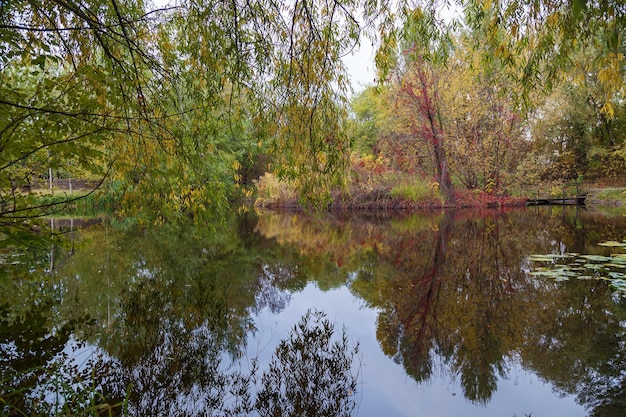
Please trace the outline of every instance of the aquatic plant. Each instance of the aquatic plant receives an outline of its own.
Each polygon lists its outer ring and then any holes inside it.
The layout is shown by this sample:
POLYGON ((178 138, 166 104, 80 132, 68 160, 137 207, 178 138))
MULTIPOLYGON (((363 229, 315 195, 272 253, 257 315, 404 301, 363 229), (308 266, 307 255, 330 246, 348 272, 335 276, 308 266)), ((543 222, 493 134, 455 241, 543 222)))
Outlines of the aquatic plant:
MULTIPOLYGON (((581 280, 590 279, 607 281, 616 294, 626 298, 626 253, 611 253, 606 255, 567 253, 561 254, 534 254, 527 257, 533 266, 530 275, 550 278, 556 281, 567 281, 571 279, 577 279, 581 280)), ((597 243, 597 246, 618 249, 626 248, 626 241, 619 242, 615 241, 604 241, 597 243)))

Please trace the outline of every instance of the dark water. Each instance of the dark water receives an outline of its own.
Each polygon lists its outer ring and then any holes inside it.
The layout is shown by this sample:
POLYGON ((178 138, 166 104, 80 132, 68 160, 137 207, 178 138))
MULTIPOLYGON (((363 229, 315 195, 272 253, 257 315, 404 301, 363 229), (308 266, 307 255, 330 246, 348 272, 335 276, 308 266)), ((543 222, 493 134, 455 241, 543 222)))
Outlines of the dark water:
MULTIPOLYGON (((111 409, 132 415, 193 415, 524 416, 622 416, 626 407, 626 300, 612 282, 601 278, 559 280, 534 273, 542 266, 528 259, 530 255, 575 253, 608 256, 625 251, 620 246, 606 247, 597 243, 626 240, 626 218, 572 209, 544 208, 506 212, 460 212, 398 218, 284 215, 239 216, 222 225, 123 232, 103 223, 64 235, 64 242, 46 243, 43 247, 0 252, 0 411, 8 415, 54 414, 111 409)), ((625 273, 617 263, 611 267, 614 274, 625 273)))

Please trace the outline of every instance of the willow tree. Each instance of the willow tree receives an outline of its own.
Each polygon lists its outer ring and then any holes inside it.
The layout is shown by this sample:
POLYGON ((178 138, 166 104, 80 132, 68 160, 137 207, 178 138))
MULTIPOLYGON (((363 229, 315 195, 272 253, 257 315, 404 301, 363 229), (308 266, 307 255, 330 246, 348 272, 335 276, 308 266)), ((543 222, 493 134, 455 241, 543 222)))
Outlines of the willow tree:
POLYGON ((519 92, 519 102, 532 106, 532 92, 538 90, 549 91, 563 79, 563 75, 572 67, 574 58, 581 49, 592 48, 596 53, 589 63, 598 74, 598 78, 605 91, 602 110, 608 117, 613 117, 615 107, 624 93, 624 77, 625 73, 624 58, 625 47, 624 32, 626 25, 626 7, 621 1, 611 0, 590 1, 586 0, 537 0, 526 3, 514 0, 498 1, 472 0, 465 3, 464 14, 468 25, 484 35, 480 50, 484 62, 500 61, 506 71, 510 84, 524 87, 519 92))
POLYGON ((50 213, 54 208, 49 205, 35 203, 34 199, 20 191, 20 187, 30 183, 48 169, 66 168, 71 165, 81 175, 97 175, 102 181, 111 170, 114 162, 107 150, 131 138, 145 137, 146 127, 160 124, 149 111, 145 101, 152 95, 147 81, 157 75, 163 76, 157 56, 150 53, 142 38, 148 31, 149 18, 140 2, 93 1, 89 3, 58 0, 39 3, 24 1, 3 2, 0 8, 0 222, 4 232, 10 232, 9 226, 21 224, 23 220, 50 213))
POLYGON ((21 220, 50 213, 50 206, 38 206, 19 189, 50 168, 65 167, 71 159, 77 172, 115 179, 126 207, 152 206, 154 202, 163 206, 154 212, 161 220, 187 212, 218 211, 228 207, 228 182, 233 183, 242 160, 250 157, 254 146, 274 152, 273 169, 296 183, 306 200, 315 201, 340 181, 347 159, 348 142, 343 131, 348 81, 341 58, 358 43, 360 26, 356 19, 359 2, 309 1, 245 1, 189 0, 158 10, 140 0, 58 0, 41 3, 26 1, 3 2, 0 6, 0 216, 3 226, 17 225, 21 220))

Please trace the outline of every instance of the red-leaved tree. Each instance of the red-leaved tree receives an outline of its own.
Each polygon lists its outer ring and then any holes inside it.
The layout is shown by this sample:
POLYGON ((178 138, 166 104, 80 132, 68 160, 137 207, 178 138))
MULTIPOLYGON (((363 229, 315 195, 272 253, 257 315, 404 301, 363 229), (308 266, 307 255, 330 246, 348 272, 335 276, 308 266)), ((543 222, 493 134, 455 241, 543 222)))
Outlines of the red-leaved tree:
POLYGON ((433 172, 441 193, 447 203, 455 203, 455 193, 451 182, 445 147, 445 138, 440 111, 440 99, 436 89, 437 83, 437 75, 424 60, 418 60, 410 64, 410 68, 402 77, 397 95, 396 106, 397 114, 409 131, 413 140, 428 147, 432 158, 433 172))

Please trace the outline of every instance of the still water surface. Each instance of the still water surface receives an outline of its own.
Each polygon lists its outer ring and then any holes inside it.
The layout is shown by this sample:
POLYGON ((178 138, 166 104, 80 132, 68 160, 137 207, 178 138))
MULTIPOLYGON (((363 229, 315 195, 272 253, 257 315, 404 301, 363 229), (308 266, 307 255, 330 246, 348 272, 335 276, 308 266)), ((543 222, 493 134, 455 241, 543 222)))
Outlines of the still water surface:
POLYGON ((139 230, 122 232, 104 223, 66 234, 66 242, 49 247, 2 253, 0 347, 0 379, 5 413, 55 412, 64 407, 87 408, 96 403, 120 404, 132 415, 312 415, 399 416, 622 416, 626 401, 626 301, 604 276, 618 277, 625 272, 620 263, 596 267, 587 280, 537 273, 552 267, 532 260, 532 255, 590 255, 613 258, 624 252, 623 246, 601 246, 601 242, 626 240, 626 219, 569 208, 549 208, 499 212, 451 212, 396 218, 270 214, 238 216, 226 224, 203 228, 163 228, 156 233, 139 230))

